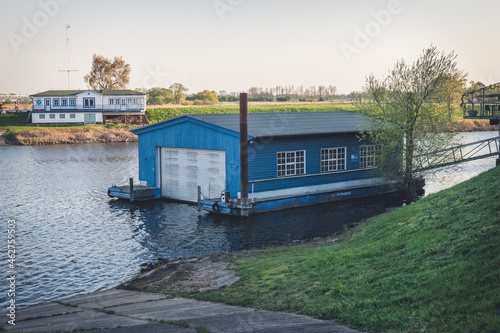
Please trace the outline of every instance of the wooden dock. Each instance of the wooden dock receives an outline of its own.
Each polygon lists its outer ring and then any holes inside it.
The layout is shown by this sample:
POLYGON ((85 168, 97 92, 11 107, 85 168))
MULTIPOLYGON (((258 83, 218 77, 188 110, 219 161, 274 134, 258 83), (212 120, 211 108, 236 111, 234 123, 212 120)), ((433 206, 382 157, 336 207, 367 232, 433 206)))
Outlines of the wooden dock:
POLYGON ((131 202, 137 201, 141 201, 150 200, 158 198, 157 193, 156 194, 157 189, 153 187, 150 187, 142 185, 133 185, 133 178, 130 178, 130 182, 129 185, 117 186, 113 186, 108 189, 108 196, 110 197, 128 200, 131 202))

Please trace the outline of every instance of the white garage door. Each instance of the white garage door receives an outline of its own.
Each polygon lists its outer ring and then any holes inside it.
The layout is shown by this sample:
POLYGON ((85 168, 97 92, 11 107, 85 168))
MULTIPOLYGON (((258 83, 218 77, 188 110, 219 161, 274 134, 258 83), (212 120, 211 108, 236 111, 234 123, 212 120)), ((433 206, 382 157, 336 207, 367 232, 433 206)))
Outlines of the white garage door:
POLYGON ((221 192, 225 189, 225 151, 161 147, 161 187, 162 197, 186 201, 197 202, 197 187, 201 186, 203 194, 208 197, 209 193, 211 197, 219 197, 221 192))

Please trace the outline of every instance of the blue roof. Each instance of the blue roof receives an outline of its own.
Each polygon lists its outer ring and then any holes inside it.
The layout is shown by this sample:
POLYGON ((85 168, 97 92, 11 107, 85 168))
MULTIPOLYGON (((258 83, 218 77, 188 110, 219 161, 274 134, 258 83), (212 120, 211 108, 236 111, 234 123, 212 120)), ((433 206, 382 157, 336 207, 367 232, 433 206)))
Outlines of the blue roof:
MULTIPOLYGON (((323 134, 346 133, 360 132, 362 126, 374 120, 350 111, 331 111, 329 112, 286 112, 264 113, 248 113, 248 135, 254 137, 280 136, 323 134)), ((185 117, 194 119, 239 133, 240 129, 239 118, 239 113, 233 113, 229 114, 204 114, 184 115, 136 129, 131 131, 142 132, 141 129, 153 130, 158 126, 185 117)))

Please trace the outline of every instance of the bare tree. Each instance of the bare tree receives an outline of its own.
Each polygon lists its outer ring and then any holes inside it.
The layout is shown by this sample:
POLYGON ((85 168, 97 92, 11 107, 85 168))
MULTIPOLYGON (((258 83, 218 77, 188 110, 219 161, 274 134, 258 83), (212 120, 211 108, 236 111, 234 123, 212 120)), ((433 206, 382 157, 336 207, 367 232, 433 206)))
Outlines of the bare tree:
POLYGON ((107 89, 123 89, 127 87, 130 77, 130 65, 125 63, 125 61, 120 57, 116 57, 112 60, 99 55, 94 54, 93 58, 92 67, 90 73, 84 76, 84 80, 89 88, 94 90, 107 89))

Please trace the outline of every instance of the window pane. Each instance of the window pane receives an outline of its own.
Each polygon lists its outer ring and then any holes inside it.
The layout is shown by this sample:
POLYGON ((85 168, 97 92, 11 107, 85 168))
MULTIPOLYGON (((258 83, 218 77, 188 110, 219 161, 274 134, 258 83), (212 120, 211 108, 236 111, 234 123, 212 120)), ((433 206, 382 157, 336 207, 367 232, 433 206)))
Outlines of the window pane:
POLYGON ((292 151, 288 152, 277 152, 277 177, 292 176, 306 173, 305 172, 305 151, 292 151))

